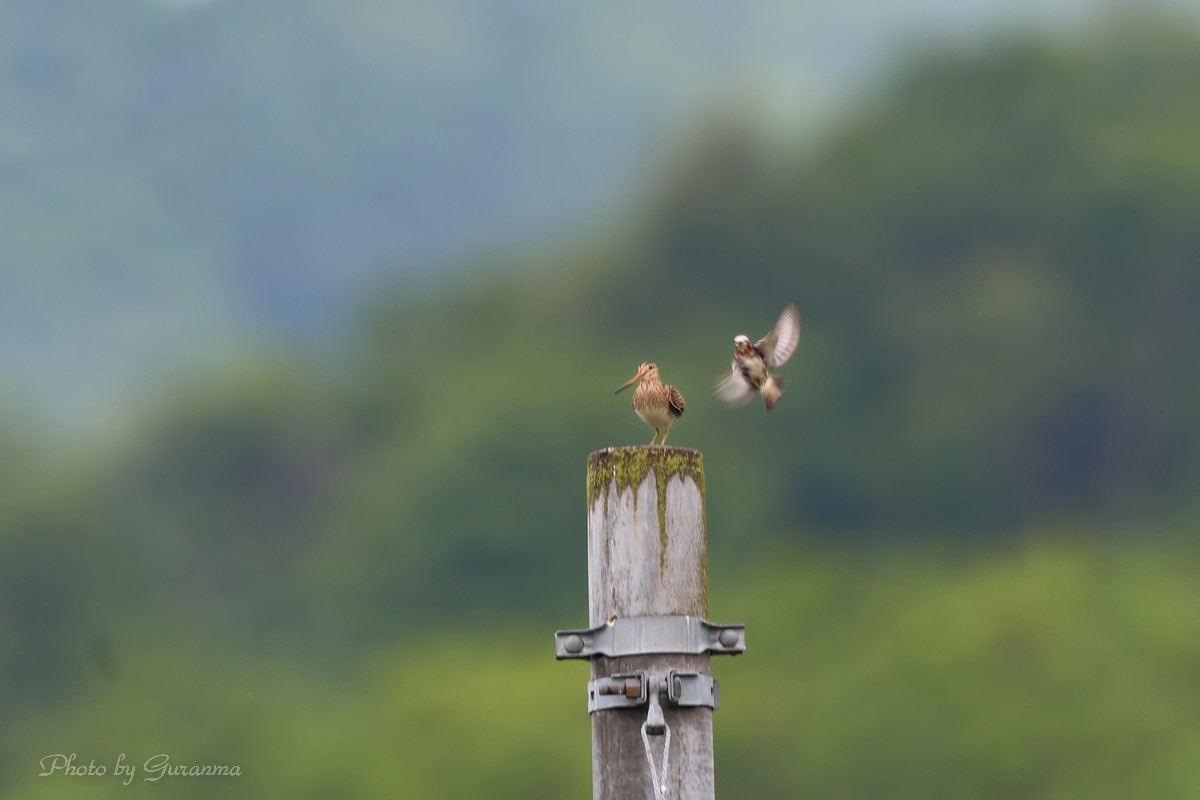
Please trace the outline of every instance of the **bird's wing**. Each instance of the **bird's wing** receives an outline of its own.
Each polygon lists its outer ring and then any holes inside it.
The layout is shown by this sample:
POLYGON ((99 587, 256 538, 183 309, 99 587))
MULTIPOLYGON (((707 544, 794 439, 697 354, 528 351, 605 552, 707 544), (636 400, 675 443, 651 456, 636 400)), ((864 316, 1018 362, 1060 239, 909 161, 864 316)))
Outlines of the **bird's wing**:
POLYGON ((799 342, 801 326, 800 316, 796 308, 792 305, 788 305, 783 311, 773 329, 755 345, 763 357, 764 362, 768 368, 777 368, 786 362, 794 352, 799 342))
POLYGON ((682 416, 685 409, 685 402, 681 393, 672 386, 668 386, 668 402, 671 409, 675 412, 676 416, 682 416))
POLYGON ((731 372, 725 374, 718 379, 715 385, 714 390, 716 397, 731 408, 735 408, 743 406, 753 398, 755 391, 751 384, 736 367, 731 372))

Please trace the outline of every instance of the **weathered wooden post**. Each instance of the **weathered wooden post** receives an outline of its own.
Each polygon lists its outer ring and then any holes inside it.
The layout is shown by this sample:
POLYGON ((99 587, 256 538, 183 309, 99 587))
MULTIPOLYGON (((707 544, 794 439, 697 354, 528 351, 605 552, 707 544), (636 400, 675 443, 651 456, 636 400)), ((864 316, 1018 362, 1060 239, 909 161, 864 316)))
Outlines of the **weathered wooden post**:
POLYGON ((743 625, 713 625, 705 620, 708 611, 707 552, 703 459, 695 450, 647 446, 635 448, 608 448, 590 454, 587 474, 589 628, 556 633, 556 657, 591 659, 587 709, 592 716, 593 799, 608 800, 671 798, 698 800, 714 798, 712 713, 719 703, 718 688, 709 671, 710 653, 740 653, 745 650, 743 625))

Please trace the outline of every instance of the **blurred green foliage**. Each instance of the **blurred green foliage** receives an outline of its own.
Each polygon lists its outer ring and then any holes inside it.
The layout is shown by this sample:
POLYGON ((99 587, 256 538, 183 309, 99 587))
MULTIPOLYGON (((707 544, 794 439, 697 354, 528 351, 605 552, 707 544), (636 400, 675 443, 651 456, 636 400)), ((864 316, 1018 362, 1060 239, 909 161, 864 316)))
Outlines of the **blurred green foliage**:
POLYGON ((539 264, 498 264, 457 285, 379 297, 336 366, 257 355, 223 375, 184 382, 144 414, 132 439, 70 462, 33 457, 25 434, 1 436, 0 541, 0 792, 20 797, 212 796, 278 797, 550 797, 586 795, 589 769, 582 669, 552 662, 550 631, 585 621, 584 455, 597 447, 648 442, 649 432, 611 391, 648 359, 690 399, 671 441, 706 453, 714 618, 748 623, 750 654, 718 665, 726 707, 716 716, 718 788, 725 797, 1193 797, 1200 789, 1194 626, 1196 551, 1187 538, 1200 462, 1200 328, 1190 315, 1200 292, 1200 159, 1200 45, 1192 32, 1146 27, 1065 45, 1019 40, 971 54, 936 53, 912 65, 814 156, 775 151, 739 128, 717 128, 644 199, 639 219, 618 239, 547 253, 539 264), (782 370, 791 388, 777 412, 719 410, 706 396, 739 331, 759 337, 792 299, 806 316, 800 353, 782 370), (122 751, 134 765, 162 751, 178 762, 241 764, 241 779, 178 779, 124 788, 116 778, 37 778, 37 759, 61 751, 110 765, 122 751))
MULTIPOLYGON (((774 551, 772 562, 725 578, 714 589, 724 618, 750 620, 747 656, 713 662, 724 699, 715 724, 718 796, 765 798, 818 797, 838 798, 1190 797, 1200 785, 1200 733, 1191 714, 1200 699, 1200 643, 1185 634, 1200 596, 1194 577, 1200 558, 1193 543, 1171 554, 1143 545, 1106 545, 1075 539, 963 556, 920 546, 864 559, 860 553, 774 551)), ((333 678, 314 678, 310 665, 220 649, 187 636, 156 637, 121 649, 113 675, 87 677, 74 700, 6 727, 11 795, 27 798, 157 796, 308 797, 584 797, 590 782, 589 727, 582 709, 586 667, 552 661, 548 632, 514 621, 502 632, 400 636, 333 678), (164 751, 177 763, 238 764, 239 778, 165 778, 148 783, 141 763, 164 751), (105 777, 36 776, 38 758, 64 750, 110 769, 105 777), (128 787, 111 770, 121 752, 140 770, 128 787)))

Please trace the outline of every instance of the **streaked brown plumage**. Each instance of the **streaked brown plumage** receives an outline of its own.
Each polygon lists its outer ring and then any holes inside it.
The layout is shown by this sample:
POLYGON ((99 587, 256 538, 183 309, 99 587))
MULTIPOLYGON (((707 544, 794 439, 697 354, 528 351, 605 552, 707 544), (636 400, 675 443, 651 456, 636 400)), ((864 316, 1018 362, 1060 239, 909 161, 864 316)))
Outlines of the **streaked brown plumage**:
POLYGON ((720 399, 731 407, 738 407, 747 403, 756 393, 762 395, 767 411, 772 410, 782 397, 784 385, 782 379, 773 376, 767 371, 783 365, 796 349, 800 337, 801 321, 795 306, 789 305, 783 311, 773 329, 760 340, 752 344, 747 336, 740 334, 734 338, 735 349, 730 371, 717 381, 715 392, 720 399))
POLYGON ((632 399, 632 407, 640 418, 656 431, 649 445, 654 445, 661 432, 662 440, 658 443, 665 446, 670 427, 684 412, 685 404, 683 396, 672 386, 666 385, 661 381, 656 364, 649 362, 641 364, 633 377, 614 391, 614 395, 634 384, 639 383, 632 399))

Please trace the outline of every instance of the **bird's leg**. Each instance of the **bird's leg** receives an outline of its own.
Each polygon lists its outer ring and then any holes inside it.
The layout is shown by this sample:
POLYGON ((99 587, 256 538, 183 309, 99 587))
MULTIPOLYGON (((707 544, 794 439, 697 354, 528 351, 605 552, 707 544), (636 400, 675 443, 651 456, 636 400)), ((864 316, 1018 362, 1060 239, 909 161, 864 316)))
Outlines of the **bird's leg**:
POLYGON ((667 437, 669 434, 670 427, 668 426, 663 433, 662 439, 659 445, 665 448, 666 444, 667 437))
POLYGON ((648 446, 653 446, 656 442, 659 435, 659 430, 657 427, 653 429, 655 432, 648 446))

